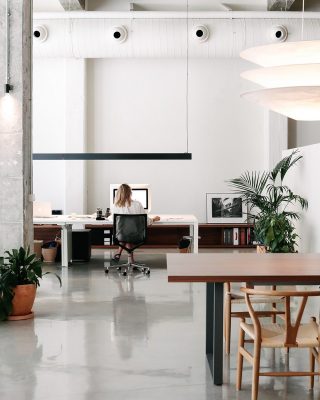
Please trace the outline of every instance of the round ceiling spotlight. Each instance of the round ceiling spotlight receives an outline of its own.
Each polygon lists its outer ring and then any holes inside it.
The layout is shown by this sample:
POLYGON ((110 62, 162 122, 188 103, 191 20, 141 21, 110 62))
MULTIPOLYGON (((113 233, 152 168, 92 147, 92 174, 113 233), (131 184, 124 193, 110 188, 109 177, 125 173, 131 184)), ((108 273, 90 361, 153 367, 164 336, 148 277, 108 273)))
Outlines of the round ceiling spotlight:
POLYGON ((197 26, 193 28, 193 38, 198 41, 202 43, 207 41, 209 39, 210 33, 210 32, 207 26, 201 25, 202 26, 197 26))
POLYGON ((33 29, 33 36, 37 41, 42 42, 46 41, 48 37, 48 31, 46 27, 47 26, 41 25, 37 26, 33 29))
POLYGON ((287 40, 288 36, 288 31, 286 27, 282 25, 278 25, 280 26, 276 26, 272 27, 270 34, 271 38, 273 42, 283 42, 287 40))
POLYGON ((111 31, 113 40, 118 43, 122 43, 127 39, 128 33, 126 27, 122 26, 115 26, 117 27, 113 27, 111 31))

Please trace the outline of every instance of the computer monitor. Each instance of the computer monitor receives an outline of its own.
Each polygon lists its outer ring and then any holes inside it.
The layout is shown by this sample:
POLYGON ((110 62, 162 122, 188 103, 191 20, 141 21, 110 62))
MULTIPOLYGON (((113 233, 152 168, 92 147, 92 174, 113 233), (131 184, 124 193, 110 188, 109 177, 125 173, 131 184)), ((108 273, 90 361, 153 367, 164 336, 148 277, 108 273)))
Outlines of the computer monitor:
MULTIPOLYGON (((150 188, 148 184, 127 184, 131 187, 132 191, 132 199, 140 202, 145 210, 150 213, 151 207, 151 197, 150 188)), ((110 205, 114 204, 114 200, 116 195, 117 190, 120 185, 121 184, 111 184, 110 187, 110 205)))

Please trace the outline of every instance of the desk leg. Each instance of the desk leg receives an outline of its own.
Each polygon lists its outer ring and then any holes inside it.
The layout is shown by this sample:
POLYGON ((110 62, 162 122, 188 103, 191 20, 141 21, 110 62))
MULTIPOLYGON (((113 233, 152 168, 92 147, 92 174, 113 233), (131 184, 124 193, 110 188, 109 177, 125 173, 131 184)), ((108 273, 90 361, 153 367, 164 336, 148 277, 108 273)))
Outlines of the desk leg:
POLYGON ((192 238, 192 252, 194 253, 198 253, 198 243, 199 237, 198 228, 198 224, 197 222, 193 224, 190 224, 189 229, 189 236, 193 237, 192 238))
POLYGON ((62 267, 68 267, 69 263, 70 260, 71 262, 72 254, 72 225, 67 225, 67 224, 62 226, 61 243, 61 259, 62 267))
POLYGON ((207 283, 206 298, 206 354, 211 374, 215 385, 222 385, 223 381, 223 283, 207 283))

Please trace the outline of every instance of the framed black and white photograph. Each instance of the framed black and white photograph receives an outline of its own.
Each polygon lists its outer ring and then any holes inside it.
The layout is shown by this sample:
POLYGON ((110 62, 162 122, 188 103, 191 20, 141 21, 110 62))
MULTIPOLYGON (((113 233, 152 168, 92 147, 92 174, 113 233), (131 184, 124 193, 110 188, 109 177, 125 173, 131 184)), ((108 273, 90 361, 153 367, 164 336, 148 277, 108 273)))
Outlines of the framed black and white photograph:
POLYGON ((206 196, 207 223, 242 223, 246 222, 247 215, 246 212, 246 207, 240 196, 235 194, 223 193, 207 193, 206 196))

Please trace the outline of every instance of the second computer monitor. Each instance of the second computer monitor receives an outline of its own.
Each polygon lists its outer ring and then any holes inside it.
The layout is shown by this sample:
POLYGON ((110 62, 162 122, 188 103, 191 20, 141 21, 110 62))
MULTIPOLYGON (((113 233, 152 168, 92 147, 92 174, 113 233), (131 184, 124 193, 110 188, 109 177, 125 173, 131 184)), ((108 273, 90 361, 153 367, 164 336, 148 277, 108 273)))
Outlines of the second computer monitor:
MULTIPOLYGON (((149 212, 151 208, 151 196, 150 189, 148 184, 129 184, 132 190, 132 199, 140 202, 145 210, 149 212)), ((120 184, 111 184, 110 187, 110 191, 111 203, 113 205, 116 194, 116 192, 120 184)))

